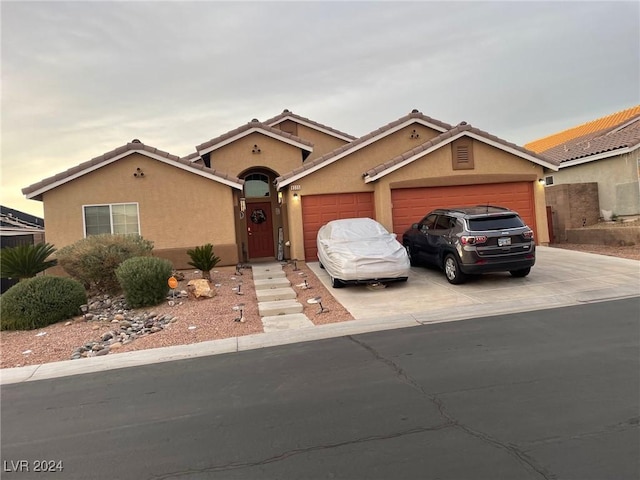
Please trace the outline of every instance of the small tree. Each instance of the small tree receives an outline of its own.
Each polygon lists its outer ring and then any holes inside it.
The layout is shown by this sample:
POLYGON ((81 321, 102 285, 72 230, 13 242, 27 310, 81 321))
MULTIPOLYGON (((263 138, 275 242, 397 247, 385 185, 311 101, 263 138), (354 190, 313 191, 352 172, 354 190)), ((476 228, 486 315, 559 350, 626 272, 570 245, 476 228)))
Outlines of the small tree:
POLYGON ((0 251, 0 273, 2 278, 15 278, 21 280, 35 276, 39 273, 58 264, 56 259, 47 260, 56 250, 50 243, 41 243, 41 244, 31 245, 27 244, 9 248, 5 248, 0 251))
POLYGON ((214 254, 212 244, 209 243, 202 246, 199 246, 194 249, 187 250, 187 254, 190 256, 191 260, 188 264, 198 269, 202 272, 202 278, 210 280, 210 271, 222 260, 214 254))

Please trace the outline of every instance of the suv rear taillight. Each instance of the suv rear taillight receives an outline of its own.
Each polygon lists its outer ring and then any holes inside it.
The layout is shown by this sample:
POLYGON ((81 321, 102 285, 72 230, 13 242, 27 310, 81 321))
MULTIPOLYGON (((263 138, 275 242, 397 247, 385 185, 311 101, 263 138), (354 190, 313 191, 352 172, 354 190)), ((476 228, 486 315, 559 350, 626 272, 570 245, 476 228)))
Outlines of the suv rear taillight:
POLYGON ((533 240, 534 236, 534 232, 531 230, 530 230, 523 232, 523 234, 522 235, 524 239, 529 240, 533 240))
POLYGON ((465 245, 471 245, 482 244, 486 243, 487 239, 487 236, 481 235, 477 236, 461 236, 460 239, 462 244, 465 245))

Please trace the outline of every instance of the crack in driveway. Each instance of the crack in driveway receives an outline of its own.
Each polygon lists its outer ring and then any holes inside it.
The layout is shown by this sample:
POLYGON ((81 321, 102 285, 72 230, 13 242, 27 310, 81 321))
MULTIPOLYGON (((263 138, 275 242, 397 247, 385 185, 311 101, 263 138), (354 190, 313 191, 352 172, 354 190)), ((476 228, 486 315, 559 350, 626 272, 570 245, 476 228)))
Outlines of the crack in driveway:
POLYGON ((461 423, 451 414, 447 411, 441 398, 434 394, 429 393, 398 364, 392 360, 384 356, 371 346, 362 341, 351 336, 345 337, 367 351, 377 360, 388 366, 400 380, 408 385, 430 401, 437 409, 442 418, 445 420, 445 425, 451 425, 482 441, 505 451, 523 465, 527 469, 532 470, 540 475, 546 480, 553 480, 558 477, 538 463, 535 459, 528 455, 516 445, 502 442, 481 431, 475 430, 468 426, 461 423))

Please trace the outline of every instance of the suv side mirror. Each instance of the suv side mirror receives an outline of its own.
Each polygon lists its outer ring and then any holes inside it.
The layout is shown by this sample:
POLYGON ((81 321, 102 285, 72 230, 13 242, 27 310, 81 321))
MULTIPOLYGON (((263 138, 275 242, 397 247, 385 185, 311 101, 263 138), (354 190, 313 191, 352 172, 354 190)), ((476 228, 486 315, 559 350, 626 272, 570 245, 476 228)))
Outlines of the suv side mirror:
POLYGON ((411 226, 411 229, 417 229, 421 226, 417 223, 413 223, 411 226))

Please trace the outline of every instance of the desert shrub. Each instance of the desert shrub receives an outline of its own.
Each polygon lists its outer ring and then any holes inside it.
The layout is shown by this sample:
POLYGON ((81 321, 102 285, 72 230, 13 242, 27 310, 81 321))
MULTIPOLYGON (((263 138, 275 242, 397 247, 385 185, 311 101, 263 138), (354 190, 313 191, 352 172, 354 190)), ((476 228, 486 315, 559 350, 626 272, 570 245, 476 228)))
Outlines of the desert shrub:
POLYGON ((133 257, 150 256, 154 243, 137 235, 120 235, 104 234, 90 236, 57 251, 57 258, 60 265, 70 276, 82 282, 86 288, 98 292, 105 292, 112 293, 120 291, 120 286, 116 276, 115 271, 122 262, 133 257))
POLYGON ((169 291, 169 287, 167 282, 172 272, 172 264, 167 260, 154 257, 136 257, 124 261, 116 270, 116 275, 121 287, 124 292, 127 303, 133 308, 156 305, 165 299, 169 291))
POLYGON ((69 278, 50 276, 37 276, 37 277, 24 280, 13 286, 0 297, 0 329, 5 330, 29 330, 43 327, 71 317, 80 313, 80 306, 87 303, 86 291, 80 282, 69 278))
POLYGON ((187 250, 187 253, 191 259, 191 260, 188 264, 202 271, 202 278, 210 279, 210 270, 214 268, 219 263, 221 259, 214 254, 212 244, 209 243, 202 246, 199 246, 194 249, 187 250))
POLYGON ((50 243, 42 243, 34 245, 28 244, 7 248, 3 248, 0 252, 0 275, 4 278, 10 278, 21 279, 33 277, 37 274, 57 264, 56 259, 46 260, 55 252, 55 248, 50 243))

